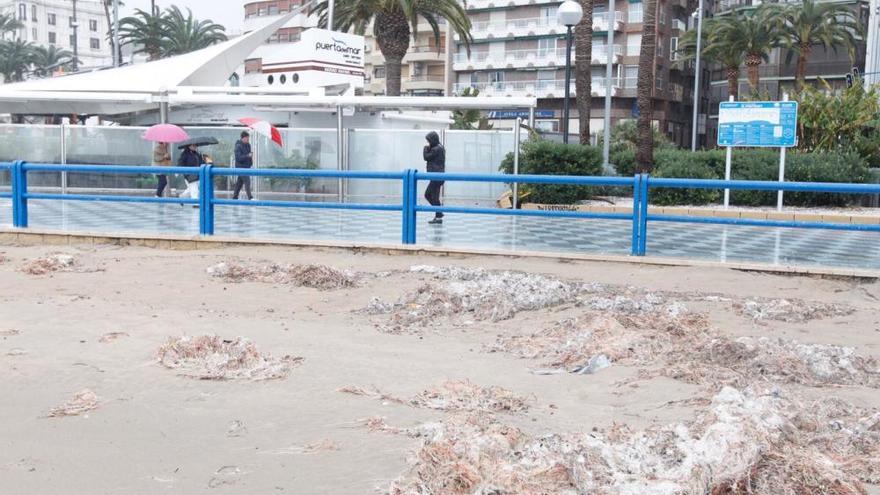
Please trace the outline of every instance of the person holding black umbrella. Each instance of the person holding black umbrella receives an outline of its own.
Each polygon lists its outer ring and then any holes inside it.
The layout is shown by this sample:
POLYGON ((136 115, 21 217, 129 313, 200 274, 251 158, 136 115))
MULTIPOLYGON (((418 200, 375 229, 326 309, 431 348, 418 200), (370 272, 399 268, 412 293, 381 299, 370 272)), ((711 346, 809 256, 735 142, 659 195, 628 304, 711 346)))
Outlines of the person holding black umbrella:
MULTIPOLYGON (((204 159, 196 144, 191 144, 184 147, 178 161, 178 167, 192 167, 198 169, 204 163, 204 159)), ((183 198, 186 197, 193 199, 199 199, 199 174, 185 174, 184 179, 186 183, 186 189, 179 197, 183 198)))

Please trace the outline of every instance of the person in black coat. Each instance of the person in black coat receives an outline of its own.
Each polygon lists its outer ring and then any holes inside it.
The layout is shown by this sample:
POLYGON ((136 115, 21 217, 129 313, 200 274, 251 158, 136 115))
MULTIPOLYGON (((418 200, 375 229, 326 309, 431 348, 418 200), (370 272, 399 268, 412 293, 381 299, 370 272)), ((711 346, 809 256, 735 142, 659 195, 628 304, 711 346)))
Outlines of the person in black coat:
MULTIPOLYGON (((198 169, 204 162, 204 158, 195 145, 190 145, 183 150, 178 160, 178 167, 190 167, 198 169)), ((198 199, 198 188, 197 184, 199 180, 199 174, 185 174, 184 177, 187 183, 187 191, 180 196, 187 194, 193 199, 198 199)))
MULTIPOLYGON (((241 139, 235 145, 234 153, 235 155, 235 167, 249 169, 253 167, 253 152, 249 141, 250 135, 246 131, 241 133, 241 139)), ((251 187, 251 176, 238 176, 234 190, 233 199, 238 200, 242 187, 244 187, 249 200, 253 199, 251 187)))
MULTIPOLYGON (((427 172, 432 172, 441 173, 445 172, 445 148, 441 145, 439 134, 433 131, 426 135, 427 144, 423 150, 423 157, 426 162, 427 172)), ((440 196, 444 181, 429 181, 425 194, 426 200, 433 206, 441 206, 440 196)), ((434 219, 428 222, 431 224, 442 224, 444 216, 442 212, 436 212, 434 219)))

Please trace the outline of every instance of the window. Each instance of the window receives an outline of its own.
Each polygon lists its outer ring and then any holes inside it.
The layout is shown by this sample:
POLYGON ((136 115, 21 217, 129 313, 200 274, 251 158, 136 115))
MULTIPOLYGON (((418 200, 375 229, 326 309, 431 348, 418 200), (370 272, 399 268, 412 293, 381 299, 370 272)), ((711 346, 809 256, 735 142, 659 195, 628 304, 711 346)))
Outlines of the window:
POLYGON ((19 11, 18 16, 19 20, 24 21, 28 20, 27 19, 27 6, 24 4, 19 4, 19 11))
POLYGON ((556 50, 556 43, 557 43, 555 38, 542 38, 538 40, 538 56, 545 56, 549 54, 554 54, 556 50))
POLYGON ((627 38, 626 56, 639 56, 641 48, 642 34, 629 34, 627 38))
POLYGON ((658 17, 659 24, 664 25, 666 24, 667 16, 667 15, 666 11, 662 10, 661 10, 658 17))
POLYGON ((54 32, 49 32, 48 35, 48 42, 51 44, 55 44, 56 42, 56 33, 54 32))
POLYGON ((48 13, 47 16, 47 23, 50 25, 56 25, 56 14, 52 13, 48 13))
POLYGON ((69 38, 69 43, 71 47, 73 47, 77 46, 76 39, 77 38, 73 35, 70 35, 69 38))
POLYGON ((100 40, 97 38, 90 38, 90 48, 93 50, 100 50, 100 40))
POLYGON ((89 21, 89 25, 90 31, 95 32, 99 31, 98 30, 98 21, 93 19, 89 21))
POLYGON ((384 79, 386 76, 386 70, 384 66, 374 67, 374 78, 379 79, 384 79))
POLYGON ((670 37, 670 61, 677 61, 680 55, 677 53, 678 47, 678 37, 670 37))
POLYGON ((636 3, 630 3, 628 11, 628 23, 641 23, 643 20, 643 5, 640 1, 636 3))
POLYGON ((276 4, 272 4, 274 5, 269 5, 268 10, 268 15, 278 15, 279 11, 278 5, 276 4))
POLYGON ((638 79, 638 66, 636 65, 624 66, 624 75, 623 88, 636 88, 638 79))
POLYGON ((423 62, 416 62, 413 64, 412 71, 412 76, 421 76, 423 73, 425 69, 424 64, 423 62))
POLYGON ((38 20, 37 17, 37 7, 36 5, 32 5, 31 8, 31 20, 35 22, 38 20))
POLYGON ((75 27, 76 21, 74 17, 73 16, 69 16, 69 26, 71 27, 75 27))
POLYGON ((473 87, 474 86, 478 83, 478 75, 476 72, 472 72, 470 75, 470 83, 473 87))
POLYGON ((287 76, 283 74, 280 77, 280 84, 285 85, 287 81, 287 76))
POLYGON ((273 85, 274 83, 274 77, 273 75, 269 75, 267 79, 267 81, 269 85, 273 85))
POLYGON ((490 74, 490 82, 493 83, 503 83, 505 79, 504 76, 504 72, 500 71, 496 71, 491 73, 490 74))
POLYGON ((662 91, 664 88, 664 81, 662 75, 658 72, 656 76, 655 75, 656 87, 657 89, 662 91))
POLYGON ((267 14, 267 9, 263 8, 260 8, 257 15, 260 16, 266 16, 267 14))
POLYGON ((663 57, 664 47, 664 43, 662 37, 658 36, 657 35, 656 48, 656 55, 659 57, 663 57))
POLYGON ((38 41, 38 35, 37 28, 32 28, 32 41, 38 41))
POLYGON ((286 32, 279 32, 278 35, 278 42, 281 43, 287 43, 289 40, 289 34, 286 32))
POLYGON ((542 7, 540 11, 540 19, 546 20, 555 21, 557 14, 558 9, 557 5, 552 7, 542 7))

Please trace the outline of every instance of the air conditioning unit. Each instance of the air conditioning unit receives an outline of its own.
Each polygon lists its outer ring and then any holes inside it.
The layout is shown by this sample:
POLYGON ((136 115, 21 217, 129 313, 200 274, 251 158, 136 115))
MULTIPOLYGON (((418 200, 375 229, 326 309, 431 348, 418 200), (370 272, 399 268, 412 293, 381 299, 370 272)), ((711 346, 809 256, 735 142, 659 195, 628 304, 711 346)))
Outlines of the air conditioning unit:
POLYGON ((686 26, 685 22, 678 19, 673 19, 672 22, 672 29, 677 30, 683 31, 687 30, 687 26, 686 26))

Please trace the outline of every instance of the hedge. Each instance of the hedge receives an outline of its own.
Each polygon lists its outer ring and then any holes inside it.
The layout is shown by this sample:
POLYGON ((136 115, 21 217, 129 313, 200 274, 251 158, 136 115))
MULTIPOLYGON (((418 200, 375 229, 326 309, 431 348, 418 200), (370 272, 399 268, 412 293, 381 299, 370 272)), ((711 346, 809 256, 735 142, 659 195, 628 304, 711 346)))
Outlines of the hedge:
MULTIPOLYGON (((564 144, 541 139, 524 142, 521 149, 519 168, 521 174, 592 176, 602 175, 602 157, 601 150, 595 147, 576 144, 564 144)), ((541 184, 522 184, 519 189, 522 194, 528 194, 529 202, 548 204, 573 204, 589 198, 597 193, 597 187, 541 184)), ((513 174, 513 154, 509 153, 501 164, 500 170, 508 174, 513 174)))

